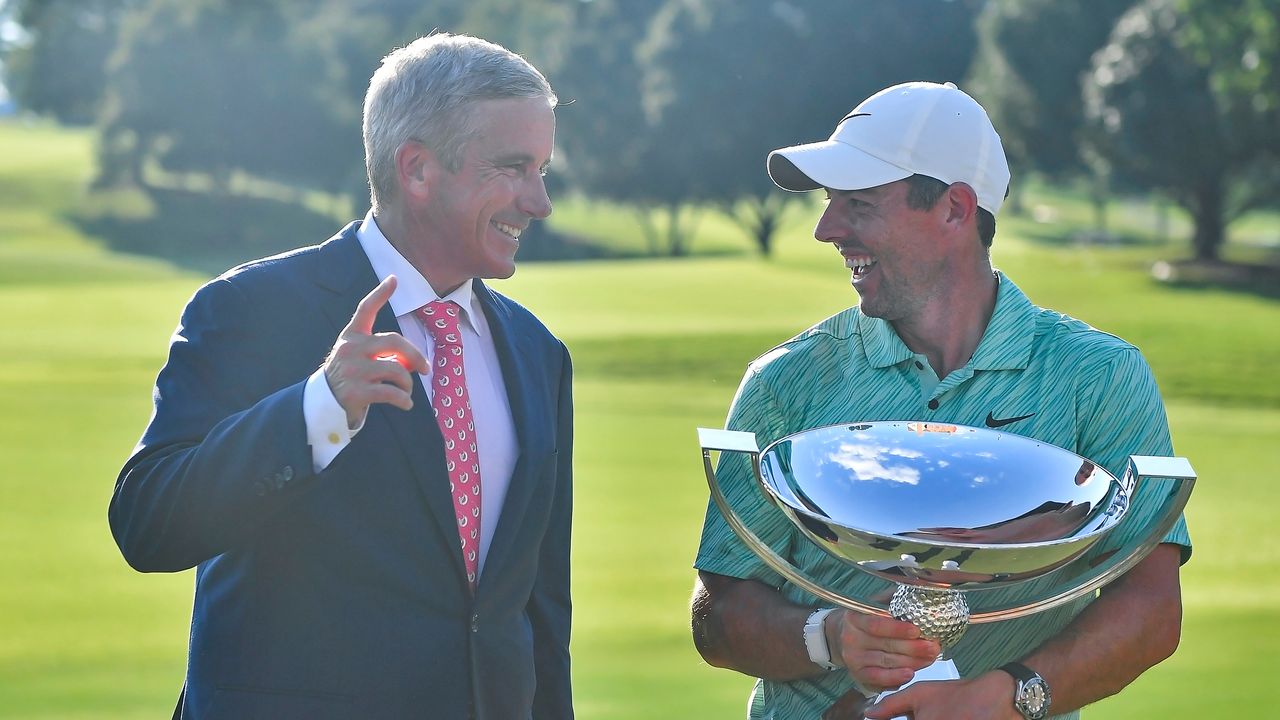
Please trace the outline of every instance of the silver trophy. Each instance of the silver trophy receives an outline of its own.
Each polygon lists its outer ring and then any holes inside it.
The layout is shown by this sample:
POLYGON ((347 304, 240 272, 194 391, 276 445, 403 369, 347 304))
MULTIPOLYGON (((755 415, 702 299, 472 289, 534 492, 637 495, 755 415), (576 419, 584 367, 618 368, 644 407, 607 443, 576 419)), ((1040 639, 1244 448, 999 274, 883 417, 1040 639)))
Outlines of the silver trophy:
POLYGON ((712 498, 736 535, 773 570, 815 596, 847 609, 910 621, 943 646, 943 658, 971 624, 1011 619, 1054 608, 1094 591, 1123 574, 1155 548, 1180 516, 1194 486, 1195 473, 1185 458, 1132 456, 1122 480, 1085 458, 1037 440, 1005 432, 943 423, 911 422, 868 422, 827 426, 789 435, 760 450, 753 433, 698 428, 712 498), (759 539, 732 509, 721 488, 712 463, 712 451, 748 453, 759 489, 807 538, 842 563, 898 585, 893 594, 858 596, 818 583, 759 539), (1108 535, 1134 517, 1127 512, 1136 489, 1147 487, 1143 501, 1160 504, 1141 528, 1116 548, 1107 542, 1108 535), (1008 592, 985 596, 984 592, 1035 579, 1034 592, 1011 606, 1008 592))

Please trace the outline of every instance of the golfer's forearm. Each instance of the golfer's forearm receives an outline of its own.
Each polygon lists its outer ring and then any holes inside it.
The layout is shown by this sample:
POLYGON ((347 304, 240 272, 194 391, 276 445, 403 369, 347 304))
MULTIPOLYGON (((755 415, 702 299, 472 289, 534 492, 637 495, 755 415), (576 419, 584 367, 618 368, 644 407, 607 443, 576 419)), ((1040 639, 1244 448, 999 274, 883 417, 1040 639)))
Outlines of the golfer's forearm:
POLYGON ((1179 576, 1180 551, 1176 545, 1159 545, 1155 551, 1113 584, 1068 627, 1025 659, 1024 663, 1042 675, 1053 693, 1052 712, 1056 714, 1077 709, 1120 691, 1145 671, 1170 656, 1176 648, 1180 639, 1181 607, 1179 576))
POLYGON ((809 659, 803 640, 803 626, 812 609, 791 603, 771 587, 755 581, 737 579, 700 571, 692 603, 693 632, 695 644, 703 658, 711 665, 735 670, 751 676, 780 681, 809 677, 824 672, 809 659))

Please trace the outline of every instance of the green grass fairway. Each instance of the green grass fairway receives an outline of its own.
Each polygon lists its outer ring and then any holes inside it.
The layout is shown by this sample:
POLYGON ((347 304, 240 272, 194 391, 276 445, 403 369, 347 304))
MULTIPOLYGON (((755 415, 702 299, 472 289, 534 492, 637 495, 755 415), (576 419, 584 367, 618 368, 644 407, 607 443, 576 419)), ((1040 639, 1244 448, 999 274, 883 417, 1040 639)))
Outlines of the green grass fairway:
MULTIPOLYGON (((183 302, 205 278, 155 261, 105 252, 66 222, 89 172, 91 137, 49 128, 0 124, 0 448, 0 718, 167 718, 183 675, 193 575, 139 575, 120 559, 106 525, 106 510, 115 475, 150 415, 150 387, 183 302)), ((785 229, 774 260, 722 253, 691 259, 524 265, 513 279, 497 285, 536 311, 571 346, 578 372, 573 654, 578 716, 589 719, 742 718, 750 679, 703 665, 689 641, 687 603, 694 573, 690 567, 707 498, 694 427, 719 426, 746 362, 772 345, 853 301, 840 258, 808 237, 812 218, 800 206, 785 229)), ((1280 548, 1271 509, 1280 501, 1280 388, 1271 378, 1280 363, 1280 303, 1222 290, 1173 290, 1150 282, 1146 268, 1156 258, 1185 255, 1182 245, 1092 246, 1024 240, 1058 227, 1010 218, 996 239, 995 260, 1036 300, 1123 336, 1143 347, 1166 393, 1176 446, 1201 474, 1188 514, 1197 550, 1184 570, 1185 624, 1181 650, 1122 694, 1085 711, 1088 719, 1266 717, 1280 707, 1280 688, 1271 671, 1280 631, 1280 548)), ((733 248, 733 228, 707 218, 693 247, 733 248)), ((1082 211, 1078 204, 1047 196, 1030 200, 1058 207, 1059 219, 1082 211)), ((566 223, 593 217, 594 210, 577 201, 564 203, 566 223)), ((1259 236, 1277 235, 1275 222, 1255 226, 1259 236)))

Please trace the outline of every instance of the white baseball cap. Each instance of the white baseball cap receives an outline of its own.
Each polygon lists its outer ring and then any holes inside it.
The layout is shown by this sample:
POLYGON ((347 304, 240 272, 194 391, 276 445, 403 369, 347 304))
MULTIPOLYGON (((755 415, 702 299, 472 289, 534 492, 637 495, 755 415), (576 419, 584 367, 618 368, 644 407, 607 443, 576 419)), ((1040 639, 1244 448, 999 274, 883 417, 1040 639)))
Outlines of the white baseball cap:
POLYGON ((860 190, 900 180, 917 173, 948 183, 965 182, 976 191, 978 205, 996 216, 1008 191, 1010 173, 1001 141, 984 109, 974 99, 951 83, 910 82, 889 87, 867 98, 839 123, 829 140, 784 148, 769 153, 767 170, 774 183, 785 190, 798 192, 817 189, 860 190))

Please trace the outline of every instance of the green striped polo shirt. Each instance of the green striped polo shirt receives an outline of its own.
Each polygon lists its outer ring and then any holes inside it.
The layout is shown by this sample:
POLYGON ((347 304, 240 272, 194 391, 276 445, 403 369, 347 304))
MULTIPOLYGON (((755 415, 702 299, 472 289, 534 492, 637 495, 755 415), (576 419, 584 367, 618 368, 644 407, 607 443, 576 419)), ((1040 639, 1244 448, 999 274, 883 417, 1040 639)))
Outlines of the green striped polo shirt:
MULTIPOLYGON (((1119 478, 1125 471, 1129 455, 1173 455, 1164 407, 1150 368, 1134 346, 1062 314, 1034 306, 1015 284, 1001 274, 994 313, 969 363, 939 381, 924 356, 911 352, 886 321, 862 315, 856 306, 827 319, 751 362, 731 406, 726 428, 755 432, 760 448, 786 435, 821 426, 861 421, 934 421, 982 427, 987 418, 1019 419, 1000 428, 1059 446, 1094 461, 1119 478)), ((724 453, 716 473, 732 507, 762 540, 824 585, 863 597, 891 588, 890 584, 838 562, 805 538, 757 489, 747 454, 724 453)), ((1090 596, 1025 618, 971 626, 952 653, 962 675, 968 678, 1022 657, 1060 631, 1094 598, 1090 596)), ((794 602, 815 607, 826 603, 787 582, 750 552, 732 532, 714 504, 709 504, 695 567, 709 572, 765 582, 794 602)), ((757 681, 748 716, 754 719, 816 718, 852 685, 844 671, 834 671, 795 682, 757 681)), ((980 594, 994 603, 1036 592, 1036 580, 980 594)), ((1182 518, 1164 539, 1182 546, 1184 563, 1192 547, 1182 518)), ((1148 515, 1155 509, 1139 490, 1130 512, 1148 515)), ((1118 545, 1124 537, 1107 538, 1107 546, 1118 545)), ((1132 522, 1120 526, 1138 528, 1148 523, 1132 522)))

